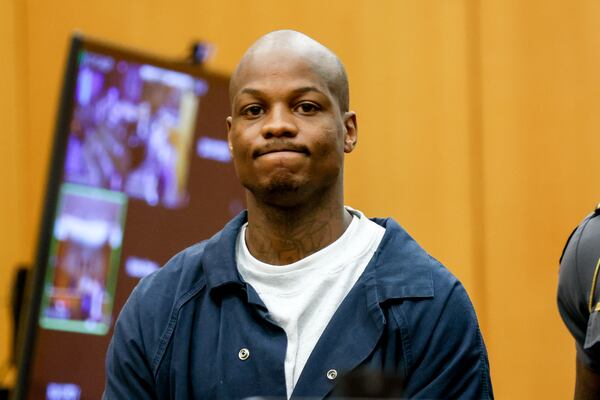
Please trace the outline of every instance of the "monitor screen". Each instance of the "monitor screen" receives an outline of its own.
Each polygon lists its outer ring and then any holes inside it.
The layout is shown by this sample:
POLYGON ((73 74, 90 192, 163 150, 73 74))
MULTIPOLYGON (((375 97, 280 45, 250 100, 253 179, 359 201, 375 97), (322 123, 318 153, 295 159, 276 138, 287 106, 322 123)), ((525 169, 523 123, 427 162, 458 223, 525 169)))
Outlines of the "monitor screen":
POLYGON ((59 400, 100 398, 103 390, 105 354, 118 313, 138 281, 162 265, 178 251, 210 236, 221 228, 225 222, 244 208, 244 193, 235 176, 226 139, 225 119, 229 112, 227 93, 228 78, 182 62, 171 62, 75 36, 70 49, 59 111, 36 261, 29 297, 29 311, 21 336, 21 358, 15 398, 59 400))

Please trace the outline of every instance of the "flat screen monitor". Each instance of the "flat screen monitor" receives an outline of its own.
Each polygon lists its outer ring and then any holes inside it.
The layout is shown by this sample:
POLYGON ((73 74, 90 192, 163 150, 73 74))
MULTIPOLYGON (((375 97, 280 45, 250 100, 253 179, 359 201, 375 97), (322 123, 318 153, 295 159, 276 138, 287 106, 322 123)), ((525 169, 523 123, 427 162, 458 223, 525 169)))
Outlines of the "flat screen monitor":
POLYGON ((119 311, 140 279, 159 268, 178 251, 210 236, 244 208, 244 193, 235 176, 226 139, 225 119, 229 112, 227 77, 185 62, 173 62, 76 36, 71 43, 59 109, 36 260, 28 298, 29 308, 20 339, 21 354, 15 398, 56 400, 99 399, 103 391, 105 355, 119 311))

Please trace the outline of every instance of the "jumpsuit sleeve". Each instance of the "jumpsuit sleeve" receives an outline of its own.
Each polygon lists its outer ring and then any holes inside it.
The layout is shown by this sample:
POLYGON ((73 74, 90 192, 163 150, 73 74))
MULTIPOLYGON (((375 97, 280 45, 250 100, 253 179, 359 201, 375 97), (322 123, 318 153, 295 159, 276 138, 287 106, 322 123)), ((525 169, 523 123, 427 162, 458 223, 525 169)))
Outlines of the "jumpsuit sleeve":
POLYGON ((430 302, 421 302, 413 316, 407 316, 413 326, 410 349, 409 374, 406 381, 405 394, 407 398, 440 399, 492 399, 493 395, 487 354, 474 309, 463 286, 453 277, 436 286, 435 298, 430 302))
POLYGON ((145 349, 142 332, 142 325, 140 321, 139 290, 134 290, 121 312, 115 326, 114 333, 107 352, 105 368, 106 376, 105 390, 103 400, 148 399, 155 399, 154 382, 152 370, 145 349))

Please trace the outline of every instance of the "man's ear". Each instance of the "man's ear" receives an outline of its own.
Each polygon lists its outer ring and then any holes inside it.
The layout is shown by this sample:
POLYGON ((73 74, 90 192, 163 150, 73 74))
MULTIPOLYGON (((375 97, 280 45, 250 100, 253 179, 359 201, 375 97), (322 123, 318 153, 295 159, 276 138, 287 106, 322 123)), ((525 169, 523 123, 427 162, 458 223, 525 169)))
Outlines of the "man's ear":
POLYGON ((349 111, 344 114, 345 137, 344 138, 344 153, 351 153, 357 144, 358 136, 357 138, 358 132, 356 114, 355 112, 349 111))
POLYGON ((232 116, 228 116, 226 119, 227 135, 228 145, 230 153, 233 157, 233 148, 231 138, 232 116))

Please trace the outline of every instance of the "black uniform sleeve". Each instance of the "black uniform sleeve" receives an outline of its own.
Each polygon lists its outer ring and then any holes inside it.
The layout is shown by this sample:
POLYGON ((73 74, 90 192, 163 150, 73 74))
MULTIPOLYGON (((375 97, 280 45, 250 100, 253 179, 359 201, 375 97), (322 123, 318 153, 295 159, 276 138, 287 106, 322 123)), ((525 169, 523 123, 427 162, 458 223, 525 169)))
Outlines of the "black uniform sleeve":
POLYGON ((557 302, 560 314, 565 324, 575 339, 577 351, 577 358, 586 366, 596 372, 600 372, 600 344, 594 338, 600 334, 600 313, 593 310, 600 299, 600 291, 597 284, 593 289, 594 275, 600 256, 600 215, 595 213, 586 217, 571 236, 564 251, 560 266, 557 302), (590 293, 592 297, 592 311, 590 314, 590 293))

